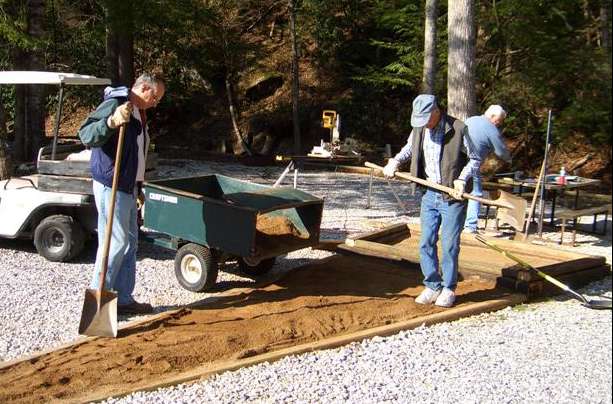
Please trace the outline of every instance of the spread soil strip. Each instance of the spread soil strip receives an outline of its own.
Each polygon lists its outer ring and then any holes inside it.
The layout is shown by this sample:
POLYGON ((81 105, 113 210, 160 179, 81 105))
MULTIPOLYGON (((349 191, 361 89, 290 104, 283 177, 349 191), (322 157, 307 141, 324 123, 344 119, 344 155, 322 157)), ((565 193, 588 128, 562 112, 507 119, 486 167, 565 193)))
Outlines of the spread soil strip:
MULTIPOLYGON (((414 299, 421 290, 421 274, 417 265, 409 263, 398 266, 357 257, 338 257, 307 265, 291 272, 282 279, 266 286, 219 298, 201 307, 179 310, 171 315, 122 329, 117 339, 91 338, 68 347, 13 364, 0 370, 0 402, 24 402, 58 400, 79 401, 124 394, 167 380, 176 379, 203 366, 212 369, 236 368, 233 364, 294 347, 397 323, 415 320, 419 323, 427 322, 426 316, 446 312, 442 308, 415 305, 414 299)), ((459 296, 457 309, 467 309, 478 302, 488 307, 488 301, 508 298, 510 293, 495 289, 493 281, 474 277, 461 281, 458 290, 459 296)))

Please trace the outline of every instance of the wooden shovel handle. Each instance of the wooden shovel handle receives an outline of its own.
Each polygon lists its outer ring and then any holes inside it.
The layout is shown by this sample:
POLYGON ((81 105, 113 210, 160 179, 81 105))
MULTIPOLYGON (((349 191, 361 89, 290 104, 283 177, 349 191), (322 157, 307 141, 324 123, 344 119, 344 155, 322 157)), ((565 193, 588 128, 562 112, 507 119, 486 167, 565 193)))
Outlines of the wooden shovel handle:
POLYGON ((108 208, 108 216, 105 231, 105 235, 103 247, 103 252, 101 262, 102 267, 100 272, 99 287, 100 291, 104 290, 105 280, 108 269, 108 258, 112 233, 113 220, 118 182, 119 178, 119 173, 121 166, 121 159, 123 151, 123 146, 125 134, 125 124, 120 126, 115 160, 113 180, 112 184, 110 205, 108 208))
MULTIPOLYGON (((397 171, 395 174, 396 177, 408 180, 430 188, 435 189, 440 191, 451 195, 454 189, 446 186, 422 179, 411 175, 407 173, 397 171)), ((466 199, 471 199, 487 205, 497 206, 507 208, 509 207, 505 204, 499 203, 496 201, 472 195, 468 193, 463 193, 462 197, 466 199)), ((370 168, 377 169, 382 171, 383 167, 377 165, 366 161, 365 166, 370 168)))
MULTIPOLYGON (((537 182, 535 188, 532 200, 530 207, 528 218, 525 224, 524 238, 527 238, 529 231, 531 222, 534 215, 537 200, 546 166, 546 159, 544 159, 542 163, 537 182)), ((547 147, 545 154, 547 154, 549 145, 547 147)))

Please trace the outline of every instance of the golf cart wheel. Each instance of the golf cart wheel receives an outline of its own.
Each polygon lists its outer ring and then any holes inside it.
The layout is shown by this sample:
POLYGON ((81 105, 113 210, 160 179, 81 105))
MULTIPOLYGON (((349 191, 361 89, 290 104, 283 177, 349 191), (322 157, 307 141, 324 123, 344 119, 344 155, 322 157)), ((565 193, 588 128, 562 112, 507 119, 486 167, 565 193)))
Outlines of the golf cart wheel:
POLYGON ((49 261, 58 262, 65 262, 70 260, 77 256, 83 249, 85 239, 85 235, 81 226, 75 219, 70 216, 64 215, 52 215, 42 220, 35 229, 34 236, 34 244, 38 253, 49 261))
POLYGON ((193 292, 201 292, 211 288, 215 285, 218 274, 218 263, 217 258, 209 248, 193 243, 182 246, 177 252, 175 258, 175 276, 182 287, 193 292))
POLYGON ((239 258, 239 267, 242 272, 248 275, 253 276, 260 276, 265 274, 271 270, 275 263, 276 257, 271 258, 260 261, 257 265, 249 265, 244 258, 239 258))

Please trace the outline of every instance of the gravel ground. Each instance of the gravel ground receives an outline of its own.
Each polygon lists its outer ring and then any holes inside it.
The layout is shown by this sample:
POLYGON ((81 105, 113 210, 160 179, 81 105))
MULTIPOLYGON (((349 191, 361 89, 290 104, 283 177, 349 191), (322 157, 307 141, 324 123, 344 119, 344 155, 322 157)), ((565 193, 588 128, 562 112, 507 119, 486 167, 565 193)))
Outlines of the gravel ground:
MULTIPOLYGON (((376 338, 337 349, 289 357, 272 364, 263 364, 216 376, 208 380, 147 393, 137 393, 114 402, 231 402, 250 401, 273 402, 328 402, 332 401, 373 402, 387 401, 460 402, 611 402, 612 368, 611 313, 585 309, 572 299, 559 298, 439 325, 400 333, 389 338, 376 338)), ((59 264, 48 262, 38 256, 29 242, 0 239, 0 323, 4 327, 0 336, 0 360, 7 360, 64 344, 76 338, 84 290, 87 286, 95 253, 92 245, 78 262, 59 264)), ((309 171, 299 175, 299 188, 326 199, 321 238, 338 238, 353 233, 373 230, 397 222, 417 222, 418 207, 405 184, 395 183, 391 185, 407 205, 402 213, 386 181, 377 181, 373 190, 373 209, 366 209, 367 181, 363 176, 309 171)), ((175 281, 172 253, 142 243, 139 252, 136 299, 153 303, 158 312, 203 299, 215 294, 196 294, 181 289, 175 281)), ((249 168, 236 165, 167 160, 159 166, 159 177, 187 176, 214 172, 272 185, 283 168, 249 168)), ((565 249, 603 256, 611 263, 611 233, 604 237, 578 235, 579 247, 565 249)), ((324 257, 330 253, 306 249, 291 253, 279 260, 271 277, 312 260, 324 257)), ((230 264, 220 274, 217 292, 250 284, 254 280, 240 276, 234 265, 230 264)), ((611 295, 611 277, 585 288, 582 293, 611 295)), ((556 240, 557 233, 545 233, 545 239, 556 240)), ((121 318, 122 323, 136 318, 121 318)))

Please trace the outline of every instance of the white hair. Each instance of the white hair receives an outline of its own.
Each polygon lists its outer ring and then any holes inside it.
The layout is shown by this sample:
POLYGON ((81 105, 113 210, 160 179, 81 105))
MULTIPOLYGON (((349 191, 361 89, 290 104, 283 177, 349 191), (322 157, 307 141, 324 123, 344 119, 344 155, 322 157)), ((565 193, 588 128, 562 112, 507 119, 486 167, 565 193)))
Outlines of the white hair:
POLYGON ((484 114, 487 118, 499 117, 503 119, 506 118, 507 113, 506 112, 500 105, 490 105, 487 109, 484 114))
POLYGON ((155 86, 164 85, 165 85, 164 80, 157 76, 147 73, 142 73, 135 81, 133 87, 137 88, 145 84, 151 87, 155 86))

